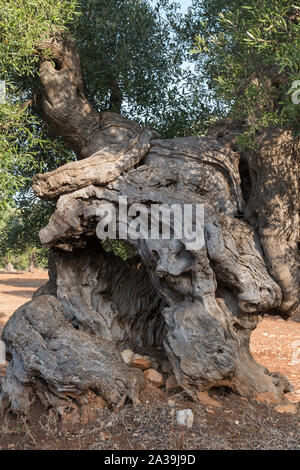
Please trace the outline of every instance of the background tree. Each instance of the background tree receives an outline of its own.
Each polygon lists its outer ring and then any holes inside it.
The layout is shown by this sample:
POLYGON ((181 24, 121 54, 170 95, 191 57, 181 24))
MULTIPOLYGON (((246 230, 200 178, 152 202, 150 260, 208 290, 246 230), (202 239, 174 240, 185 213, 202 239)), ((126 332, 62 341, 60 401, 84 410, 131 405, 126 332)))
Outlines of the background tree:
POLYGON ((211 1, 193 0, 192 5, 187 15, 184 33, 186 40, 195 42, 195 60, 212 99, 220 102, 221 115, 230 117, 241 122, 243 130, 238 140, 241 148, 255 148, 255 136, 258 130, 272 126, 283 126, 294 130, 296 135, 300 130, 300 107, 294 104, 291 99, 293 83, 300 78, 300 57, 299 53, 300 43, 300 6, 291 0, 276 0, 270 3, 266 0, 249 1, 245 0, 230 1, 224 0, 211 1))

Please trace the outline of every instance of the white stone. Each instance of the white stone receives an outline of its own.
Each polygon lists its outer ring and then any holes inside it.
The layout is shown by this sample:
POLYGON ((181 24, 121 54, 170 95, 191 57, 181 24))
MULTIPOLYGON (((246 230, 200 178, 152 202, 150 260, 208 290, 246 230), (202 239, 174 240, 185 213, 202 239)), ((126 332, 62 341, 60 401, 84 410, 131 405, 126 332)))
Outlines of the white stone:
POLYGON ((129 349, 125 350, 123 350, 121 354, 123 359, 126 364, 130 364, 132 362, 134 355, 133 351, 132 351, 129 349))
POLYGON ((6 365, 6 347, 4 342, 0 340, 0 365, 6 365))
POLYGON ((178 410, 176 413, 177 423, 180 425, 185 426, 189 428, 191 428, 193 424, 194 419, 194 415, 191 409, 186 409, 182 410, 178 410))

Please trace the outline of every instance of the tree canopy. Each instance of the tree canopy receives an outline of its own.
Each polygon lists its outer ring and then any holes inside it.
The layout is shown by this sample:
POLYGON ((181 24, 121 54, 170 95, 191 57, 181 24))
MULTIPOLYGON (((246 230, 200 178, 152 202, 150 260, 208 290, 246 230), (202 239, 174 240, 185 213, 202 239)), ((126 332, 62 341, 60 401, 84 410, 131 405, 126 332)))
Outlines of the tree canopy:
POLYGON ((294 129, 297 134, 300 130, 300 109, 291 99, 294 84, 300 77, 300 7, 294 0, 257 0, 253 1, 241 0, 230 1, 226 0, 194 0, 187 17, 185 35, 191 40, 195 37, 195 50, 200 71, 210 90, 213 99, 222 101, 226 114, 244 123, 245 132, 240 139, 241 145, 251 149, 255 144, 255 133, 260 129, 270 126, 283 126, 294 129))

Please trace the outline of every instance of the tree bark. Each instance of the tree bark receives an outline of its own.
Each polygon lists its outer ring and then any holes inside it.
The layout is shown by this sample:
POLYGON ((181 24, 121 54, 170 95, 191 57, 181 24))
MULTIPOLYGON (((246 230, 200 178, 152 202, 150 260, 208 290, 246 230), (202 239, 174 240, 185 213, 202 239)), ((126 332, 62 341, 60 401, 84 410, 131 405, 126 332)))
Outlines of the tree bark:
POLYGON ((156 133, 112 113, 97 114, 83 96, 78 54, 72 41, 57 36, 40 47, 50 47, 56 61, 56 68, 48 61, 41 62, 41 77, 44 93, 44 111, 48 121, 84 160, 65 165, 49 173, 33 177, 33 188, 38 197, 57 199, 56 211, 40 234, 41 242, 52 249, 50 280, 46 288, 39 290, 32 301, 19 308, 5 326, 2 336, 11 358, 3 384, 0 402, 3 410, 10 406, 14 411, 27 412, 33 400, 39 398, 46 408, 55 407, 62 413, 71 408, 83 417, 92 406, 116 406, 127 397, 137 404, 147 384, 144 373, 125 365, 120 354, 126 348, 153 358, 160 368, 164 360, 168 360, 180 386, 195 400, 213 387, 226 385, 244 396, 280 400, 292 387, 280 373, 271 373, 253 359, 249 347, 250 335, 264 314, 278 314, 286 318, 299 308, 299 283, 297 242, 299 238, 297 172, 299 160, 299 144, 289 133, 276 128, 261 136, 259 152, 241 156, 246 162, 247 172, 241 171, 240 155, 233 150, 230 139, 217 134, 202 138, 191 137, 162 140, 156 133), (150 212, 151 204, 204 204, 204 245, 201 249, 187 250, 188 239, 177 240, 174 235, 174 220, 169 221, 172 237, 168 240, 128 238, 127 242, 137 251, 137 257, 126 261, 105 251, 96 235, 100 209, 109 202, 119 211, 118 197, 126 197, 129 207, 142 202, 150 212), (243 177, 250 178, 246 200, 243 177))

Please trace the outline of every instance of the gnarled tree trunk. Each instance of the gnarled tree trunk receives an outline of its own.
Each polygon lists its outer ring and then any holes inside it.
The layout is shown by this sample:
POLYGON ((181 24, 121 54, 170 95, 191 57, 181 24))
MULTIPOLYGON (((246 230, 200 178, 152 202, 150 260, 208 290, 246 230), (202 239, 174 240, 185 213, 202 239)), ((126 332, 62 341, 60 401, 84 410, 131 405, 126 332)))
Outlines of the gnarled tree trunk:
MULTIPOLYGON (((56 211, 40 234, 41 242, 52 249, 49 284, 37 292, 33 300, 18 309, 5 326, 2 336, 11 357, 2 387, 1 401, 2 409, 26 412, 37 396, 45 406, 67 410, 78 406, 83 415, 90 404, 116 406, 127 397, 137 404, 147 383, 143 372, 125 365, 120 352, 129 347, 138 353, 147 353, 159 364, 168 359, 180 386, 196 401, 200 392, 225 385, 248 397, 263 396, 279 401, 291 387, 281 374, 272 373, 254 361, 249 348, 250 335, 263 314, 276 314, 288 319, 299 307, 298 241, 299 237, 299 201, 297 172, 299 163, 299 144, 288 131, 273 129, 260 136, 258 152, 241 156, 232 149, 232 140, 219 131, 204 138, 191 137, 162 140, 157 134, 115 114, 95 112, 84 96, 78 54, 72 41, 58 36, 40 46, 52 49, 56 65, 43 61, 41 67, 45 118, 83 159, 67 164, 49 173, 34 176, 33 183, 35 194, 42 198, 57 200, 56 211), (141 202, 150 210, 151 204, 203 204, 205 245, 200 249, 187 250, 187 239, 127 239, 138 255, 127 261, 105 251, 95 233, 100 211, 109 202, 119 211, 119 196, 126 197, 129 207, 141 202)), ((170 219, 171 234, 175 227, 170 219)))

